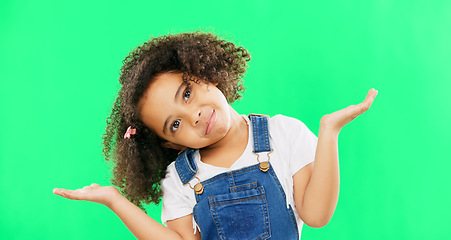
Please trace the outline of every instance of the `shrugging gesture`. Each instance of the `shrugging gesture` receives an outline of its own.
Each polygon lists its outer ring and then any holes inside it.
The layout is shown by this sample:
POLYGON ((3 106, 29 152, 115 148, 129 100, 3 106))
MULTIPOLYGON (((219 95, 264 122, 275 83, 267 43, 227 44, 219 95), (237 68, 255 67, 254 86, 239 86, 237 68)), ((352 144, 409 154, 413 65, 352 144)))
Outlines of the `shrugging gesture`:
POLYGON ((375 98, 378 92, 374 89, 371 89, 362 103, 348 107, 330 114, 323 116, 321 120, 314 163, 308 165, 299 171, 293 176, 294 184, 294 196, 297 211, 304 222, 311 227, 324 227, 330 220, 335 210, 338 199, 339 191, 339 173, 338 150, 338 135, 341 129, 355 118, 369 109, 375 98))
MULTIPOLYGON (((124 60, 119 81, 122 86, 107 122, 103 153, 108 161, 112 160, 115 164, 113 183, 120 188, 121 192, 115 187, 103 187, 95 183, 77 190, 54 189, 54 194, 70 199, 91 201, 105 205, 115 213, 138 239, 200 239, 200 231, 194 232, 196 225, 193 221, 192 211, 179 212, 166 221, 167 227, 158 223, 138 207, 144 202, 158 202, 162 194, 160 182, 166 175, 165 171, 177 157, 177 150, 188 148, 197 149, 204 162, 216 167, 231 166, 246 150, 252 135, 244 118, 229 105, 240 98, 244 89, 242 79, 246 71, 250 55, 245 48, 224 40, 210 33, 194 32, 155 37, 135 48, 124 60)), ((369 109, 377 94, 377 90, 371 89, 363 102, 321 117, 318 139, 311 134, 307 144, 294 144, 289 147, 276 149, 284 152, 279 155, 291 154, 291 149, 299 147, 309 152, 307 162, 293 176, 284 174, 281 179, 286 182, 288 189, 294 189, 294 206, 299 215, 306 224, 313 227, 321 227, 328 223, 333 214, 338 200, 339 184, 338 149, 338 134, 344 126, 369 109), (314 161, 312 164, 315 145, 316 149, 314 161)), ((192 207, 194 196, 184 194, 185 186, 177 179, 167 193, 177 188, 182 189, 164 197, 177 200, 172 204, 163 205, 176 209, 180 205, 192 207)), ((288 159, 295 164, 304 159, 299 154, 295 154, 288 159)), ((284 145, 297 135, 293 134, 288 138, 279 138, 277 144, 284 145)), ((205 226, 203 233, 214 230, 216 223, 211 222, 210 226, 205 226)), ((213 221, 211 214, 206 211, 204 221, 213 221)), ((302 221, 297 221, 294 232, 298 236, 299 225, 302 221)), ((250 159, 245 167, 255 164, 254 159, 250 159)), ((205 169, 213 174, 223 173, 205 169)), ((254 231, 246 228, 247 233, 254 231)), ((293 198, 289 197, 291 205, 293 198)))

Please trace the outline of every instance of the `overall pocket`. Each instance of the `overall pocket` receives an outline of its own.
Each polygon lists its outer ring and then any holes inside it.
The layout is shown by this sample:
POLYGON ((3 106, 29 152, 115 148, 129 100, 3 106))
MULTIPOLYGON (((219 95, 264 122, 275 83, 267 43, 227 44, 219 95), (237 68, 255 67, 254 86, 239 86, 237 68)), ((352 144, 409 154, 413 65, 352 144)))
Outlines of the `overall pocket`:
POLYGON ((220 239, 235 240, 239 240, 250 239, 254 240, 259 239, 266 239, 270 238, 269 220, 266 197, 263 187, 260 187, 252 189, 213 196, 209 198, 210 210, 219 234, 220 239))

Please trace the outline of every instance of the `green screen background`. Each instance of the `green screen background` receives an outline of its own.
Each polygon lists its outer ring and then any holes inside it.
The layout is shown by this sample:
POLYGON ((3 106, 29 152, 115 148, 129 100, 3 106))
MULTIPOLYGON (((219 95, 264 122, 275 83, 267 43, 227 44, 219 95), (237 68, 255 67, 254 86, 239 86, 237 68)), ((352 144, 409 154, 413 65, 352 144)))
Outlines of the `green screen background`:
MULTIPOLYGON (((242 100, 232 105, 240 113, 282 114, 299 118, 317 135, 320 118, 324 115, 362 101, 370 87, 380 91, 370 110, 345 127, 339 137, 341 183, 340 196, 336 211, 330 223, 320 230, 304 226, 301 239, 451 239, 449 223, 451 195, 450 186, 450 143, 451 11, 451 0, 290 1, 136 1, 71 1, 5 0, 0 2, 0 226, 0 239, 130 239, 134 238, 117 216, 104 206, 95 203, 71 201, 51 194, 54 187, 73 189, 94 183, 109 185, 109 170, 101 155, 101 136, 104 132, 105 122, 119 87, 118 80, 121 62, 132 49, 152 36, 196 30, 211 31, 249 50, 252 56, 245 82, 247 89, 242 100)), ((158 220, 161 206, 147 206, 150 215, 158 220)))

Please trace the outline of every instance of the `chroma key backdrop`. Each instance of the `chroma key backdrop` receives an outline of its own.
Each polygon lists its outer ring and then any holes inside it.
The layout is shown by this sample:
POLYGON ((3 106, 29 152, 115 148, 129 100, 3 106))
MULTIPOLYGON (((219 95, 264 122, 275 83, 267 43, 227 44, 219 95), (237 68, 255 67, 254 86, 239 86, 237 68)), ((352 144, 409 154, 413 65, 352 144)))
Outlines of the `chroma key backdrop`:
MULTIPOLYGON (((198 30, 212 32, 249 50, 252 57, 244 81, 247 89, 242 99, 232 106, 240 113, 281 114, 298 118, 317 135, 321 116, 363 101, 369 89, 374 88, 380 92, 370 110, 343 128, 339 137, 340 174, 340 196, 334 216, 327 226, 319 229, 303 226, 302 240, 343 239, 405 239, 412 240, 435 239, 451 239, 450 216, 451 126, 451 0, 374 0, 272 1, 266 0, 232 1, 114 1, 1 0, 0 8, 0 239, 135 239, 116 215, 104 206, 89 202, 67 200, 52 193, 53 187, 76 189, 92 183, 110 185, 110 168, 101 155, 101 137, 104 132, 105 122, 120 86, 118 80, 121 63, 129 52, 152 36, 198 30)), ((145 207, 150 216, 160 221, 161 206, 150 205, 145 207)))

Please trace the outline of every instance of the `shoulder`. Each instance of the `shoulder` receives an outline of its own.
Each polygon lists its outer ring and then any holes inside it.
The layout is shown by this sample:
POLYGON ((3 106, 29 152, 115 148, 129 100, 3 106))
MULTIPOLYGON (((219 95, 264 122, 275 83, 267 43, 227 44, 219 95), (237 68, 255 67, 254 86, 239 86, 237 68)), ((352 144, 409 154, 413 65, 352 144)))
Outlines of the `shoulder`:
POLYGON ((290 122, 300 124, 304 124, 301 121, 295 118, 279 114, 276 115, 270 118, 269 121, 273 123, 279 123, 290 122))
POLYGON ((288 163, 288 170, 283 173, 289 177, 288 181, 291 182, 292 176, 306 165, 314 161, 317 143, 317 136, 301 121, 295 118, 279 115, 277 115, 269 119, 269 129, 274 149, 278 149, 281 155, 288 163))
POLYGON ((163 188, 167 187, 169 185, 177 185, 175 184, 180 183, 181 185, 181 181, 178 176, 175 165, 175 161, 173 161, 173 162, 169 164, 166 170, 166 174, 164 178, 161 180, 161 184, 163 188))
POLYGON ((280 147, 287 148, 294 154, 300 154, 295 151, 306 151, 309 149, 313 150, 316 149, 317 137, 303 122, 295 118, 285 116, 281 115, 276 115, 269 119, 268 125, 271 139, 276 145, 280 147))
POLYGON ((309 130, 305 124, 301 121, 295 118, 282 115, 279 114, 274 116, 269 119, 269 127, 270 132, 274 132, 283 134, 284 135, 290 135, 294 133, 300 134, 309 131, 309 130))

